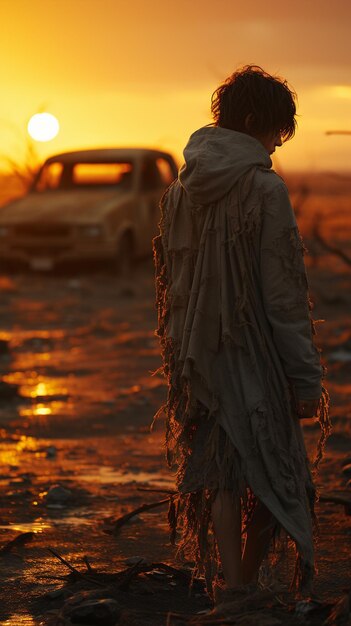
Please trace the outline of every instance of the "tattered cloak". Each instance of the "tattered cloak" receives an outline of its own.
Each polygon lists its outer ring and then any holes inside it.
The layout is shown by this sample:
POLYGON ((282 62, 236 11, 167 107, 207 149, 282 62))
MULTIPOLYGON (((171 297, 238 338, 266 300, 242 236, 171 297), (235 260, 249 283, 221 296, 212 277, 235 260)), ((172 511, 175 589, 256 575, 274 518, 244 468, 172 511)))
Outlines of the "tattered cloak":
POLYGON ((241 496, 245 532, 257 498, 273 513, 278 528, 283 529, 295 545, 297 557, 293 585, 302 590, 311 588, 314 570, 313 524, 316 495, 313 474, 322 458, 323 448, 330 429, 327 392, 323 384, 323 370, 318 349, 313 340, 315 329, 311 314, 306 273, 303 259, 304 249, 284 181, 270 168, 271 160, 261 144, 247 135, 214 127, 206 127, 194 133, 184 153, 186 161, 177 178, 162 198, 160 232, 154 241, 158 327, 164 371, 168 384, 168 399, 157 414, 165 413, 167 460, 177 474, 178 496, 169 508, 173 539, 179 526, 181 533, 180 551, 196 563, 196 571, 205 574, 209 589, 218 567, 218 555, 211 524, 210 507, 216 489, 231 488, 241 496), (307 457, 300 423, 295 410, 296 399, 309 399, 321 397, 318 415, 321 432, 313 465, 307 457), (206 422, 207 432, 200 458, 201 476, 194 476, 191 471, 197 437, 206 422), (214 465, 217 469, 218 480, 214 490, 209 480, 214 465))

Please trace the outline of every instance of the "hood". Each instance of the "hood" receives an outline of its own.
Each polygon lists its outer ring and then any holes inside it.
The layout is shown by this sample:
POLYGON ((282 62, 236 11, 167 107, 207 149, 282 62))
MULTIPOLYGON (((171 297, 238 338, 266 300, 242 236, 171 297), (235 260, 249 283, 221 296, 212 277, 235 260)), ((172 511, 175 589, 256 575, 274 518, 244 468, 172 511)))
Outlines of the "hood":
POLYGON ((197 204, 206 204, 216 201, 226 194, 236 183, 240 177, 254 167, 271 168, 272 162, 268 152, 258 140, 246 134, 215 126, 205 126, 192 134, 184 151, 185 164, 180 169, 178 177, 181 184, 192 201, 197 204))
POLYGON ((125 192, 113 190, 103 190, 81 190, 67 191, 61 190, 37 193, 32 192, 22 198, 11 202, 0 209, 0 224, 11 224, 42 221, 53 222, 89 223, 98 221, 110 209, 125 201, 127 197, 125 192))

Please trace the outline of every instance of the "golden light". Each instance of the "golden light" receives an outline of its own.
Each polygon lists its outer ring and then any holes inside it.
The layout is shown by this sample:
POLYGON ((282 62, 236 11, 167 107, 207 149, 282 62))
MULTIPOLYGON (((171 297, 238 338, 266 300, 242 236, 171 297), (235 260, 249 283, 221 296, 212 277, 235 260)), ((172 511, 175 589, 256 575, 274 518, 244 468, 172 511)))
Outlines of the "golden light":
POLYGON ((52 409, 49 407, 42 404, 38 404, 37 406, 29 408, 24 408, 19 410, 19 412, 20 416, 29 417, 40 417, 50 415, 52 414, 52 409))
POLYGON ((49 113, 39 113, 32 116, 29 121, 27 127, 28 132, 31 137, 35 140, 40 142, 44 142, 49 141, 55 138, 59 131, 59 123, 56 117, 49 113))
POLYGON ((349 85, 334 85, 330 87, 330 89, 332 96, 339 98, 345 98, 350 99, 351 97, 351 86, 349 85))

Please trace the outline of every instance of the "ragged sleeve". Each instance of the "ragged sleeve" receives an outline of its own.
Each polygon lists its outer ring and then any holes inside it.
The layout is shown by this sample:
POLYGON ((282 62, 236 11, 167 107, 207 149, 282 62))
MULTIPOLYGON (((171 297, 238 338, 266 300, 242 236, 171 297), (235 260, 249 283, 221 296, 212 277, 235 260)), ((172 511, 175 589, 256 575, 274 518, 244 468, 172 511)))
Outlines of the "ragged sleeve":
POLYGON ((272 329, 273 339, 281 359, 287 377, 294 388, 295 394, 299 400, 316 399, 321 396, 323 370, 318 349, 313 342, 313 326, 310 313, 307 277, 303 257, 304 248, 298 229, 286 186, 280 180, 271 191, 264 194, 264 205, 260 245, 260 264, 262 295, 266 314, 272 329))

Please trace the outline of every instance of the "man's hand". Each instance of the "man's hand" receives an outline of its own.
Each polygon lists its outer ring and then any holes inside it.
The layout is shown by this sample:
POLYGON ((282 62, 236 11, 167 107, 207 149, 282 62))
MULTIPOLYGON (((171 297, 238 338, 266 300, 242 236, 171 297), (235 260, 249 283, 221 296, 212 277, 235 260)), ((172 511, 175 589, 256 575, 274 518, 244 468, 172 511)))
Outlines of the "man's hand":
POLYGON ((300 400, 297 401, 297 414, 300 419, 309 418, 313 418, 316 414, 320 403, 320 399, 300 400))

